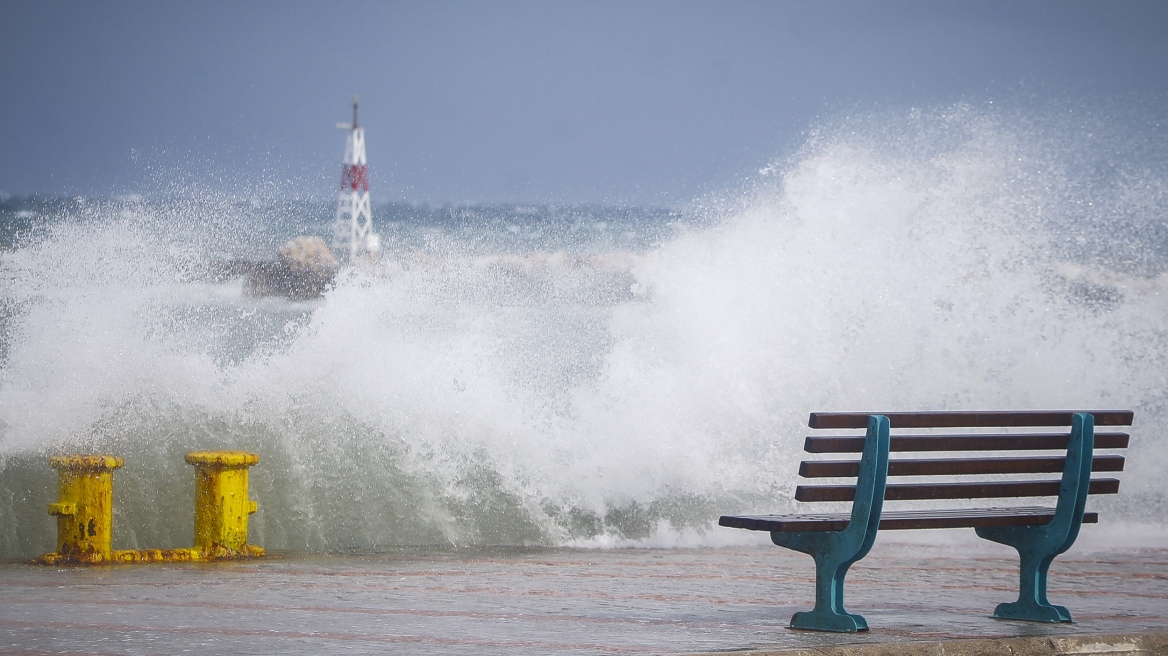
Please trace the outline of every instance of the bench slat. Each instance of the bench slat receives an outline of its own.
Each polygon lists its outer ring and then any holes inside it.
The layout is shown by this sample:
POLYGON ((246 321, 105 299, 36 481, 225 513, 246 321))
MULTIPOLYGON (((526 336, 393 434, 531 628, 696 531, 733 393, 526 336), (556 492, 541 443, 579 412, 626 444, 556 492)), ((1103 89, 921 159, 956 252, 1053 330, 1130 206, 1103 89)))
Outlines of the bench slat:
MULTIPOLYGON (((1065 457, 1014 457, 893 460, 889 462, 888 476, 928 476, 1035 473, 1056 473, 1064 471, 1065 457)), ((835 477, 858 477, 860 469, 860 461, 805 461, 800 464, 799 475, 806 478, 835 477)), ((1116 455, 1102 455, 1093 457, 1092 472, 1122 472, 1124 465, 1124 457, 1116 455)))
POLYGON ((869 415, 881 414, 889 418, 891 428, 938 428, 993 427, 1062 426, 1070 426, 1075 412, 1085 412, 1093 415, 1096 426, 1130 426, 1135 414, 1131 411, 1109 410, 1099 411, 1009 411, 987 412, 935 412, 831 413, 821 412, 811 413, 808 426, 817 429, 866 428, 869 415))
MULTIPOLYGON (((1045 433, 1040 434, 990 435, 981 434, 965 435, 895 435, 890 437, 890 452, 954 451, 1065 450, 1069 444, 1069 433, 1045 433)), ((808 436, 805 441, 805 451, 811 453, 859 453, 863 451, 864 436, 808 436)), ((1095 432, 1095 449, 1128 448, 1130 437, 1128 433, 1113 433, 1095 432)))
MULTIPOLYGON (((1059 496, 1060 481, 991 481, 985 482, 887 484, 884 498, 888 501, 989 498, 1059 496)), ((854 501, 855 485, 826 485, 821 486, 800 486, 796 488, 795 499, 804 502, 854 501)), ((1088 494, 1118 494, 1119 482, 1116 478, 1091 479, 1088 494)))
MULTIPOLYGON (((881 513, 879 529, 884 530, 1032 525, 1047 524, 1054 516, 1056 509, 1045 507, 1019 507, 1015 508, 983 508, 967 509, 890 511, 881 513)), ((737 516, 721 516, 719 526, 764 531, 790 532, 795 531, 842 531, 850 521, 850 513, 826 513, 820 514, 737 516)), ((1083 523, 1098 523, 1098 514, 1093 512, 1085 512, 1083 523)))

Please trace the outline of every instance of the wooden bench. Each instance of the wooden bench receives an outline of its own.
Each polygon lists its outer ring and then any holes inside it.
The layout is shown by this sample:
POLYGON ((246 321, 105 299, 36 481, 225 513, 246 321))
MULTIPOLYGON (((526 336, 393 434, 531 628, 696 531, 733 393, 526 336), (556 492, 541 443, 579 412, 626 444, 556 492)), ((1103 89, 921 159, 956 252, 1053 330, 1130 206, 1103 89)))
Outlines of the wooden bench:
POLYGON ((864 617, 844 611, 844 578, 849 567, 867 554, 880 530, 972 527, 981 538, 1015 547, 1020 555, 1020 590, 1018 600, 997 605, 995 618, 1053 622, 1072 622, 1068 609, 1050 604, 1045 593, 1050 562, 1074 543, 1081 524, 1098 522, 1097 512, 1084 512, 1087 494, 1117 494, 1120 481, 1113 478, 1091 478, 1091 472, 1119 472, 1125 460, 1121 455, 1095 455, 1095 449, 1125 449, 1130 435, 1122 432, 1095 432, 1095 426, 1131 426, 1132 411, 1030 411, 1018 412, 812 413, 808 424, 813 429, 867 429, 865 434, 807 436, 804 451, 816 454, 861 453, 860 460, 811 460, 800 463, 799 474, 805 478, 856 478, 845 484, 798 485, 794 498, 801 502, 852 502, 851 513, 722 516, 720 526, 770 532, 773 543, 814 556, 816 569, 816 605, 812 611, 795 613, 791 628, 848 632, 868 629, 864 617), (1054 507, 920 508, 884 511, 884 501, 1057 497, 1054 507), (1062 478, 1020 479, 1021 474, 1060 474, 1062 478), (887 476, 919 477, 912 482, 887 483, 887 476), (889 459, 889 452, 917 454, 913 457, 889 459), (1055 450, 1063 453, 1038 455, 1017 453, 1055 450), (988 480, 985 475, 1012 475, 988 480), (945 451, 944 457, 927 457, 945 451))

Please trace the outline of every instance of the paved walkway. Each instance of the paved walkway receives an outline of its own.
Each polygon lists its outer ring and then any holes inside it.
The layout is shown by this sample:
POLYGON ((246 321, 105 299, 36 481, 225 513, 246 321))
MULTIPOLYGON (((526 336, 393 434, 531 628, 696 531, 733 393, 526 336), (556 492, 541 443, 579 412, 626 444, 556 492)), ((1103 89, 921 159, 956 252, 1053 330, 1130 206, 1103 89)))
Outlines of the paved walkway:
POLYGON ((1063 555, 1051 569, 1050 598, 1072 609, 1075 625, 1046 625, 989 619, 994 604, 1016 596, 1016 564, 1009 551, 974 539, 946 545, 878 542, 870 556, 853 567, 848 579, 848 609, 866 615, 872 631, 848 636, 792 631, 785 626, 793 612, 811 606, 813 576, 809 557, 772 547, 656 550, 513 549, 399 552, 365 556, 286 556, 246 563, 51 568, 17 563, 0 565, 0 653, 9 654, 431 654, 528 654, 689 653, 749 649, 804 649, 836 645, 1018 637, 1168 633, 1168 548, 1118 548, 1063 555))

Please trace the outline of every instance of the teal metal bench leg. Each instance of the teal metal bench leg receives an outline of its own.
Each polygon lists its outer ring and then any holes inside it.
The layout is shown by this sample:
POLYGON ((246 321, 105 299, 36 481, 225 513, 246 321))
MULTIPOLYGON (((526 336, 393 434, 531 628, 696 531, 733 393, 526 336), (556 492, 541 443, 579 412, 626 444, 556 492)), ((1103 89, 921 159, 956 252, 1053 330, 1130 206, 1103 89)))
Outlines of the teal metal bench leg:
POLYGON ((852 632, 868 630, 867 622, 861 615, 847 613, 844 607, 844 579, 850 566, 865 556, 873 545, 879 524, 887 476, 889 443, 889 420, 883 416, 875 415, 869 418, 867 433, 850 521, 847 527, 841 531, 825 532, 771 532, 772 541, 777 545, 812 555, 816 566, 816 605, 812 611, 795 613, 789 625, 793 628, 838 632, 852 632))
POLYGON ((998 605, 993 616, 997 618, 1050 622, 1072 622, 1069 611, 1064 607, 1051 605, 1046 596, 1047 573, 1054 556, 1027 550, 1020 550, 1020 584, 1019 599, 1014 602, 1005 602, 998 605))
MULTIPOLYGON (((816 546, 821 550, 816 554, 812 554, 816 560, 816 605, 812 611, 797 612, 792 618, 790 625, 792 628, 839 632, 852 632, 869 630, 866 620, 862 615, 849 613, 844 609, 844 580, 850 565, 860 559, 864 553, 840 563, 839 556, 850 550, 838 540, 830 541, 836 544, 829 544, 826 540, 816 546)), ((789 533, 783 536, 794 536, 789 533)))
POLYGON ((1019 597, 1017 601, 999 604, 992 615, 996 618, 1048 622, 1073 622, 1071 614, 1065 607, 1049 604, 1046 591, 1048 570, 1055 557, 1069 549, 1077 537, 1082 521, 1090 479, 1093 455, 1094 433, 1093 416, 1081 413, 1074 415, 1071 435, 1054 518, 1048 524, 1036 526, 1000 527, 985 527, 974 529, 980 537, 1018 549, 1020 560, 1020 576, 1019 597))

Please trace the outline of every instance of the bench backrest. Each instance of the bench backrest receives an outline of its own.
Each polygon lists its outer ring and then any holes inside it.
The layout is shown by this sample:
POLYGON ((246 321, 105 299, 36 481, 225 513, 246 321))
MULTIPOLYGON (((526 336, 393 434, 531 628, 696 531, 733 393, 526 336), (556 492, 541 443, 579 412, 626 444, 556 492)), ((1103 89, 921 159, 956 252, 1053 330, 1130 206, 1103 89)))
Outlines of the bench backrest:
MULTIPOLYGON (((954 455, 889 459, 887 476, 923 477, 928 480, 885 485, 885 501, 1033 497, 1060 496, 1060 479, 1047 477, 1037 480, 959 480, 953 476, 1004 474, 1062 474, 1071 437, 1070 427, 1076 412, 1088 413, 1094 417, 1094 449, 1122 449, 1128 447, 1129 435, 1125 432, 1101 431, 1097 428, 1130 426, 1134 417, 1131 411, 1022 411, 1016 412, 822 413, 812 413, 808 425, 814 429, 865 429, 872 413, 888 417, 892 431, 889 448, 890 453, 948 452, 954 455), (991 452, 1048 451, 1061 450, 1062 455, 1014 455, 991 452)), ((810 453, 862 453, 866 437, 860 435, 814 435, 806 438, 804 450, 810 453)), ((801 462, 799 473, 804 478, 837 478, 856 477, 861 469, 859 460, 812 460, 801 462)), ((798 485, 795 499, 807 502, 851 501, 855 496, 855 484, 798 485)), ((1122 455, 1093 453, 1091 468, 1093 472, 1122 472, 1125 460, 1122 455)), ((1120 481, 1107 478, 1091 478, 1088 494, 1117 494, 1120 481)))

